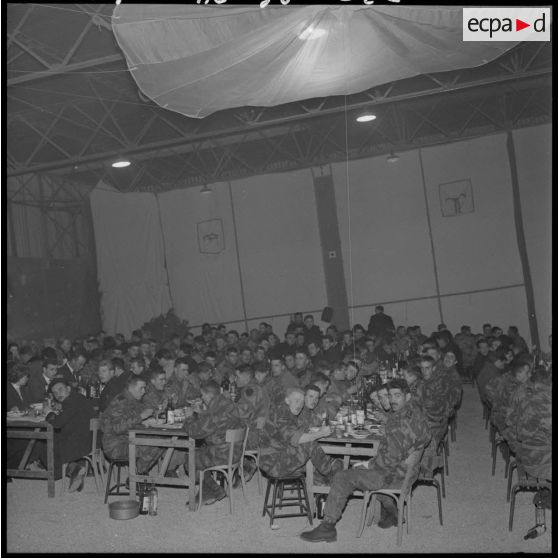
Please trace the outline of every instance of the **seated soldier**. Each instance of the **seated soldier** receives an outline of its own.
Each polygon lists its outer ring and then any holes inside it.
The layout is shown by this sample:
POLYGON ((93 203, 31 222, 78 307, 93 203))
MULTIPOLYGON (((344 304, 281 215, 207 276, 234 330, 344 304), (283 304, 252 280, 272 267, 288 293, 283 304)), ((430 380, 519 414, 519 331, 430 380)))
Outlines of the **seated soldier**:
POLYGON ((420 389, 420 385, 422 384, 422 373, 419 365, 414 365, 412 366, 406 366, 403 370, 403 376, 409 387, 412 398, 417 398, 417 393, 420 389))
MULTIPOLYGON (((147 419, 153 415, 153 408, 146 407, 142 402, 146 387, 145 379, 134 375, 129 379, 125 389, 111 401, 105 411, 100 415, 101 423, 101 429, 103 433, 102 446, 104 452, 110 459, 127 459, 129 446, 128 433, 129 429, 143 425, 147 419)), ((155 447, 141 446, 136 448, 137 462, 137 470, 139 474, 147 473, 163 453, 163 449, 155 447)))
POLYGON ((298 416, 298 421, 301 427, 307 432, 313 427, 318 427, 322 426, 324 419, 320 413, 315 410, 317 406, 320 398, 320 388, 312 384, 308 384, 304 390, 304 406, 301 412, 298 416))
POLYGON ((295 366, 292 372, 298 381, 298 387, 303 388, 309 383, 313 370, 312 365, 304 348, 297 348, 295 351, 295 366))
POLYGON ((389 399, 388 384, 382 384, 374 387, 371 391, 369 397, 372 402, 373 408, 373 414, 376 419, 383 423, 385 423, 388 419, 388 415, 393 411, 389 399))
POLYGON ((486 396, 485 389, 490 380, 504 373, 506 362, 505 352, 498 350, 498 351, 489 352, 488 359, 483 366, 476 379, 477 386, 481 400, 484 404, 486 401, 486 396))
POLYGON ((217 366, 215 372, 215 380, 221 385, 225 379, 229 381, 231 380, 239 363, 239 353, 237 347, 231 346, 225 350, 225 357, 217 366))
MULTIPOLYGON (((96 416, 92 402, 72 388, 70 384, 63 378, 55 377, 49 385, 49 391, 59 406, 59 413, 49 413, 45 420, 51 423, 54 429, 54 479, 61 479, 62 463, 68 463, 67 474, 70 478, 69 492, 82 491, 86 472, 85 463, 82 458, 91 452, 92 436, 90 429, 90 420, 96 416)), ((42 439, 35 448, 36 456, 43 464, 47 464, 46 444, 42 439)))
POLYGON ((166 388, 169 393, 174 396, 176 402, 176 406, 181 407, 185 406, 187 402, 201 397, 198 378, 195 374, 191 374, 189 370, 189 363, 187 357, 178 357, 175 361, 173 374, 167 383, 166 388))
POLYGON ((328 393, 331 381, 325 374, 316 371, 310 379, 310 384, 317 386, 320 390, 320 398, 315 410, 323 416, 325 414, 326 417, 330 419, 334 418, 342 402, 339 396, 328 393))
POLYGON ((254 366, 254 379, 257 385, 259 385, 263 390, 270 404, 275 405, 281 401, 284 397, 284 388, 278 376, 272 375, 270 368, 266 363, 261 363, 254 366))
MULTIPOLYGON (((191 407, 186 408, 186 418, 183 428, 191 438, 204 440, 206 444, 195 451, 196 470, 201 470, 216 465, 222 465, 228 463, 229 445, 226 441, 226 431, 230 429, 237 429, 243 426, 236 406, 232 401, 220 393, 220 386, 214 379, 201 384, 200 388, 204 409, 196 415, 191 407)), ((210 472, 206 472, 203 479, 203 504, 209 505, 225 497, 226 491, 212 479, 210 472)), ((183 465, 178 467, 177 472, 180 477, 187 471, 187 463, 184 452, 176 452, 171 463, 171 468, 183 461, 183 465)), ((242 450, 242 444, 235 444, 235 453, 232 459, 239 460, 242 450)))
POLYGON ((505 421, 507 412, 511 403, 511 398, 514 392, 529 379, 531 370, 531 365, 529 361, 519 361, 513 365, 510 371, 494 378, 489 381, 485 389, 486 399, 491 408, 490 420, 500 434, 505 429, 505 421))
POLYGON ((287 369, 285 359, 278 356, 273 356, 270 361, 271 371, 272 376, 278 380, 282 389, 281 399, 273 402, 278 405, 284 398, 287 389, 291 387, 298 387, 298 379, 287 369))
POLYGON ((538 368, 532 374, 529 380, 518 387, 512 395, 506 416, 504 430, 502 434, 515 454, 517 460, 529 475, 541 479, 552 480, 552 371, 538 368))
POLYGON ((170 395, 169 391, 166 388, 167 380, 167 376, 164 370, 159 367, 156 367, 149 372, 149 381, 146 387, 145 395, 143 398, 143 404, 154 409, 164 410, 166 408, 170 395))
POLYGON ((298 423, 298 418, 304 406, 304 392, 299 388, 289 388, 283 402, 275 408, 272 408, 261 435, 260 467, 266 474, 276 477, 284 476, 303 472, 306 462, 310 459, 318 472, 330 480, 335 473, 342 468, 342 461, 333 459, 325 453, 315 440, 331 435, 331 427, 323 426, 315 432, 308 432, 298 423))
POLYGON ((145 360, 140 356, 132 358, 129 360, 130 377, 133 375, 143 378, 147 383, 149 381, 148 374, 146 368, 145 360))
POLYGON ((333 369, 333 378, 331 381, 330 387, 327 394, 331 396, 336 396, 342 400, 340 401, 346 401, 350 395, 356 393, 357 389, 356 385, 353 385, 347 378, 347 368, 345 364, 340 364, 333 369))
MULTIPOLYGON (((356 490, 376 490, 382 488, 399 488, 406 474, 407 466, 406 461, 414 451, 420 451, 429 444, 431 436, 424 414, 411 398, 408 386, 404 380, 393 380, 388 387, 392 410, 385 427, 385 434, 380 443, 377 456, 369 461, 366 467, 352 469, 338 472, 332 480, 324 511, 324 520, 314 529, 300 535, 302 539, 310 542, 333 541, 338 540, 335 525, 340 519, 349 496, 356 490)), ((380 527, 386 527, 397 524, 397 509, 391 498, 381 499, 382 511, 380 527)))
POLYGON ((472 365, 471 372, 472 377, 476 380, 477 377, 488 359, 490 348, 488 341, 484 338, 481 338, 476 341, 476 354, 472 365))
POLYGON ((445 369, 446 378, 449 383, 449 402, 452 414, 456 409, 461 403, 462 391, 462 380, 457 368, 457 356, 450 350, 447 349, 443 357, 443 365, 445 369))

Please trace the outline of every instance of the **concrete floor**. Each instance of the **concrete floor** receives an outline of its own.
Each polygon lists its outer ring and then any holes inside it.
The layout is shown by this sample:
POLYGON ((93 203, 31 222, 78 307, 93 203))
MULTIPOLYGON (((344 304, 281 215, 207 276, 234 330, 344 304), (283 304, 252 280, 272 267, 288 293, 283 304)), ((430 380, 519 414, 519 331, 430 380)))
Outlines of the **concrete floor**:
POLYGON ((102 496, 95 492, 93 478, 88 478, 84 492, 59 495, 60 486, 57 481, 57 495, 53 500, 47 497, 46 482, 37 480, 17 479, 4 487, 7 493, 7 552, 138 552, 286 553, 376 553, 399 552, 411 553, 520 552, 551 552, 551 512, 547 511, 548 532, 536 539, 524 541, 523 536, 534 523, 533 493, 520 493, 517 498, 514 530, 510 533, 507 527, 509 508, 506 499, 503 459, 499 455, 496 476, 491 476, 490 446, 476 389, 466 385, 463 402, 458 418, 457 441, 451 445, 449 461, 450 475, 446 482, 446 497, 443 501, 444 527, 438 523, 435 488, 421 485, 414 492, 410 535, 404 534, 402 547, 396 547, 396 529, 381 530, 373 524, 358 540, 355 533, 360 515, 361 500, 355 499, 350 501, 337 527, 338 539, 336 543, 306 543, 297 536, 309 527, 305 518, 280 519, 277 531, 270 529, 268 519, 261 516, 263 497, 258 494, 255 476, 248 486, 248 505, 243 503, 240 489, 234 490, 237 504, 234 516, 229 515, 227 498, 198 512, 189 512, 185 507, 185 489, 159 487, 159 515, 155 517, 142 516, 130 521, 111 521, 102 496))

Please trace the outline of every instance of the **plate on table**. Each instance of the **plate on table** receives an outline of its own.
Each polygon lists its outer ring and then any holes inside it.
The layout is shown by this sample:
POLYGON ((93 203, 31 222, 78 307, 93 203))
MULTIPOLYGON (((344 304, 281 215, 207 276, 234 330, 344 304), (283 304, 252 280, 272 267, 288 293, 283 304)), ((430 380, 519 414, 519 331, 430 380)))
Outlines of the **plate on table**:
POLYGON ((23 416, 26 414, 22 411, 8 411, 7 413, 7 417, 10 418, 18 418, 23 416))
POLYGON ((371 434, 367 431, 360 431, 354 430, 349 433, 352 437, 353 437, 357 439, 363 439, 369 437, 369 434, 371 434))

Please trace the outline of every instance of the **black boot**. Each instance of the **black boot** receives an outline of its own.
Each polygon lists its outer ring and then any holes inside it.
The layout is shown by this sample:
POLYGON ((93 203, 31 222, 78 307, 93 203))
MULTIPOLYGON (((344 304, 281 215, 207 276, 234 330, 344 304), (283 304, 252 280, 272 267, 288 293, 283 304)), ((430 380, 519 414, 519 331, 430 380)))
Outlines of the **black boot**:
POLYGON ((310 531, 305 532, 300 535, 301 539, 310 542, 335 542, 337 539, 337 534, 335 526, 333 523, 321 522, 316 528, 310 531))

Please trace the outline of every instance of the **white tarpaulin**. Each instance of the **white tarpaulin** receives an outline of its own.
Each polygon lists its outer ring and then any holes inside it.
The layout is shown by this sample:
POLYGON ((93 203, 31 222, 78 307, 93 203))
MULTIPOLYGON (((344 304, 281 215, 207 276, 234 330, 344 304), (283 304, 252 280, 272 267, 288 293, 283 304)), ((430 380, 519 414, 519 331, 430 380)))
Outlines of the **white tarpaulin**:
POLYGON ((219 110, 243 106, 272 106, 311 98, 353 94, 381 84, 422 74, 479 66, 496 58, 517 44, 513 42, 462 42, 462 8, 450 6, 330 6, 318 5, 296 6, 219 6, 140 4, 121 3, 113 12, 112 25, 116 39, 126 58, 131 73, 142 92, 159 105, 190 117, 204 117, 219 110))

